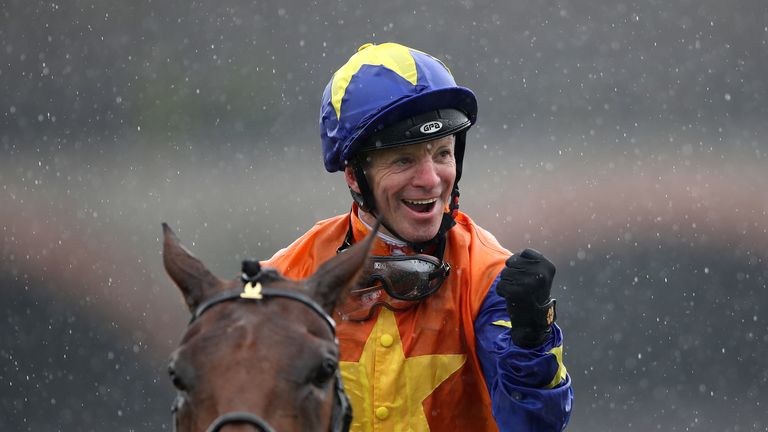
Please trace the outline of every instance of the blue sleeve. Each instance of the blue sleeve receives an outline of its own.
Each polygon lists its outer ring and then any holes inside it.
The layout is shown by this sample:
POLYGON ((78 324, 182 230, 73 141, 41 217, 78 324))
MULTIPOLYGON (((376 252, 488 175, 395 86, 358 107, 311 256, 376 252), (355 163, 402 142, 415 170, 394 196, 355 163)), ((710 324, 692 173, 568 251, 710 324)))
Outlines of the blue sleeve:
POLYGON ((511 339, 509 318, 505 300, 496 293, 497 277, 490 288, 474 323, 476 338, 477 353, 491 398, 493 414, 500 431, 560 431, 564 429, 570 417, 573 395, 570 378, 562 362, 562 333, 559 327, 554 323, 548 342, 534 349, 526 349, 516 346, 511 339))

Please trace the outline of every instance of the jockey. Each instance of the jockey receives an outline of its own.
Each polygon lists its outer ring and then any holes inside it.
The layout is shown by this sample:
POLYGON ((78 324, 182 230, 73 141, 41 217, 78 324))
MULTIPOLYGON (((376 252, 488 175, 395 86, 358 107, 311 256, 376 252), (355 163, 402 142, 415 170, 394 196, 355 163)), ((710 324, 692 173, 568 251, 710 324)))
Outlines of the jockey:
POLYGON ((293 278, 306 278, 328 259, 365 237, 377 224, 381 224, 364 281, 336 311, 342 375, 353 409, 352 431, 453 431, 561 431, 569 420, 573 395, 570 378, 562 361, 563 334, 555 322, 555 301, 549 296, 556 267, 532 248, 513 255, 493 237, 457 208, 467 131, 476 122, 477 102, 472 90, 457 86, 448 68, 433 56, 398 44, 387 43, 379 45, 365 44, 333 75, 322 96, 320 128, 325 168, 330 172, 342 171, 353 200, 350 212, 317 223, 312 229, 264 263, 293 278))

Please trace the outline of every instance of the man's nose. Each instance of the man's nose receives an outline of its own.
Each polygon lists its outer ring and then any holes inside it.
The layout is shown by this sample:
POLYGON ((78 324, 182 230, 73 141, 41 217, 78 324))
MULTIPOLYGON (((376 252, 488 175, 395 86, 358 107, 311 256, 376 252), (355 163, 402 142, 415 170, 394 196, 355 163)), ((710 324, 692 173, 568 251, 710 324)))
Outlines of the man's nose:
POLYGON ((413 180, 414 186, 426 188, 433 188, 439 185, 440 181, 440 177, 438 175, 438 168, 432 158, 422 158, 418 163, 416 171, 413 180))

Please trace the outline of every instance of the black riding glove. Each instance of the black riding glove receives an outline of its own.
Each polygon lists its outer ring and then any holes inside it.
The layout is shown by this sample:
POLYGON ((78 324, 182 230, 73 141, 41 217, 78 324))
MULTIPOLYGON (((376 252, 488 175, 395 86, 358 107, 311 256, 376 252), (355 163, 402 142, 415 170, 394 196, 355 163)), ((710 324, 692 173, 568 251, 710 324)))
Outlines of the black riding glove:
POLYGON ((506 267, 502 270, 500 279, 496 287, 497 294, 506 299, 508 311, 512 325, 511 332, 512 339, 515 344, 524 348, 533 348, 541 345, 546 341, 555 318, 555 300, 550 297, 550 293, 556 267, 540 253, 532 249, 526 249, 519 254, 512 255, 506 262, 506 267))

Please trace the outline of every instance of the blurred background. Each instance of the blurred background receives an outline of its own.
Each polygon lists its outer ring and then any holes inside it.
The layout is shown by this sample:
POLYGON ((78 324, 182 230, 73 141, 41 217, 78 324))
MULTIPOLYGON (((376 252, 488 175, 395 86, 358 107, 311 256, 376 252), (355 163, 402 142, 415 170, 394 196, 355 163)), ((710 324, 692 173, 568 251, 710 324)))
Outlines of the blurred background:
POLYGON ((166 374, 166 359, 178 343, 189 316, 178 292, 163 271, 160 255, 161 222, 168 222, 191 250, 221 276, 235 277, 243 257, 267 258, 320 220, 349 210, 350 201, 342 176, 324 173, 317 128, 320 94, 333 73, 362 43, 396 41, 443 58, 460 84, 473 88, 479 98, 479 121, 469 134, 462 190, 462 208, 511 250, 536 247, 557 263, 558 318, 566 337, 565 362, 572 377, 576 397, 569 431, 768 431, 768 288, 768 4, 762 0, 598 1, 335 1, 0 1, 0 288, 0 430, 168 430, 173 391, 166 374))

